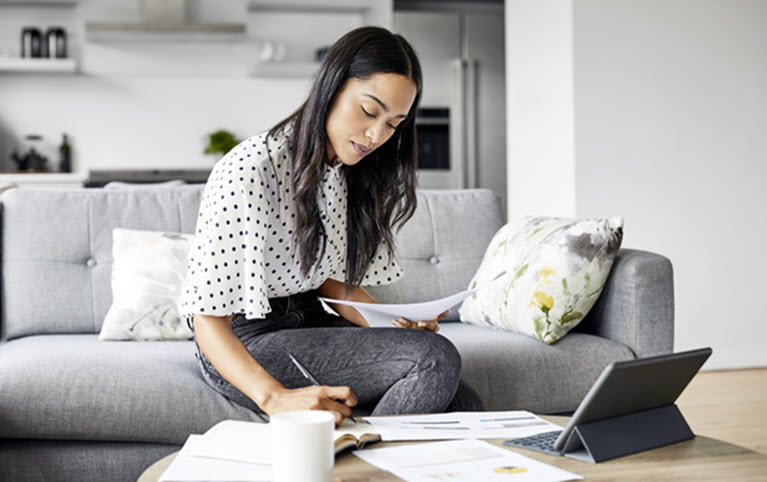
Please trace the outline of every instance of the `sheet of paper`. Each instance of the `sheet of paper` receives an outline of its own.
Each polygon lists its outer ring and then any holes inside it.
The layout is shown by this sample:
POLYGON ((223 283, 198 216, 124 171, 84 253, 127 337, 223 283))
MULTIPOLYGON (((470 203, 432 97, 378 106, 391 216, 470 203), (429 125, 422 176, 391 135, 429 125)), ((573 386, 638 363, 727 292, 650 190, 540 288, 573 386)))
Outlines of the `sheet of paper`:
POLYGON ((219 481, 242 482, 268 481, 272 480, 271 466, 201 457, 190 455, 190 451, 199 443, 203 436, 194 434, 189 437, 179 453, 160 477, 158 482, 187 482, 206 481, 215 482, 219 481))
POLYGON ((400 304, 384 304, 356 302, 326 298, 319 298, 327 303, 334 303, 354 307, 370 324, 383 324, 390 325, 392 320, 403 317, 412 321, 425 320, 431 320, 448 309, 460 303, 467 298, 507 273, 504 271, 491 280, 486 282, 471 290, 467 290, 436 300, 418 303, 400 304))
POLYGON ((385 441, 424 440, 434 440, 466 438, 518 438, 556 430, 563 430, 560 426, 551 423, 527 411, 500 411, 498 412, 455 412, 440 414, 398 416, 364 417, 366 421, 374 425, 385 441))
POLYGON ((210 428, 189 451, 190 455, 250 463, 255 464, 271 464, 271 433, 269 424, 232 420, 225 420, 210 428))
POLYGON ((470 482, 480 480, 489 482, 514 480, 515 481, 543 481, 554 482, 583 479, 580 476, 476 439, 437 442, 384 448, 367 449, 354 452, 356 456, 407 481, 433 481, 470 482))

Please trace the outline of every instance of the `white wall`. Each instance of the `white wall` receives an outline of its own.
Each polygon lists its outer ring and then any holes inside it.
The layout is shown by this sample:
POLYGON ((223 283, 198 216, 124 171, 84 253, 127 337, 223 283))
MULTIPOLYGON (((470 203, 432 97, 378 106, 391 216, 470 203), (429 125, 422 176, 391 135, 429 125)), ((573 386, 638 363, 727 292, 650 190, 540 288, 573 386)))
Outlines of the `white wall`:
POLYGON ((215 159, 203 154, 207 134, 220 128, 231 130, 241 139, 264 130, 296 109, 307 95, 310 79, 260 79, 248 75, 257 62, 261 40, 281 40, 286 43, 288 60, 311 60, 314 48, 332 43, 343 33, 364 23, 362 14, 284 14, 247 12, 245 0, 197 0, 191 3, 192 19, 205 22, 245 23, 248 39, 236 43, 218 42, 173 43, 143 42, 99 43, 85 40, 85 21, 136 21, 140 19, 139 0, 80 0, 75 8, 17 7, 0 6, 0 51, 18 55, 20 30, 25 24, 38 26, 63 25, 67 29, 71 51, 79 63, 79 75, 0 74, 0 168, 9 169, 8 153, 28 133, 43 134, 53 158, 62 133, 71 134, 75 169, 148 167, 155 168, 210 168, 215 159))
MULTIPOLYGON (((507 18, 507 65, 512 68, 512 53, 527 49, 527 56, 542 55, 538 62, 560 64, 559 73, 565 76, 572 61, 571 96, 561 79, 561 115, 574 114, 575 149, 571 157, 561 154, 563 172, 574 172, 571 186, 557 186, 575 191, 574 201, 555 214, 574 210, 578 217, 623 215, 626 219, 624 246, 654 251, 670 257, 675 269, 676 322, 676 350, 712 345, 714 353, 706 368, 767 367, 767 326, 758 307, 767 285, 764 280, 767 263, 761 244, 767 233, 767 196, 763 187, 767 178, 767 4, 761 0, 586 0, 539 2, 535 0, 507 0, 507 18), (558 25, 560 36, 572 35, 572 59, 564 59, 560 50, 541 45, 540 33, 521 24, 549 23, 553 17, 572 17, 571 25, 558 25), (516 25, 517 35, 509 34, 516 25)), ((507 72, 508 91, 518 99, 509 103, 509 185, 541 185, 540 176, 532 167, 520 167, 519 144, 532 146, 527 161, 538 163, 552 148, 519 138, 525 129, 515 125, 529 120, 530 137, 548 136, 553 144, 562 141, 561 120, 541 120, 551 109, 537 97, 542 88, 531 88, 530 100, 525 105, 519 83, 553 85, 544 69, 528 71, 528 78, 512 79, 521 66, 507 72)), ((540 202, 540 194, 523 192, 531 202, 540 202)), ((560 184, 568 181, 568 175, 559 175, 560 184)))
POLYGON ((767 259, 763 246, 767 231, 767 190, 767 34, 767 3, 762 0, 676 0, 672 1, 576 0, 574 4, 576 167, 576 211, 579 216, 623 215, 625 219, 625 245, 656 251, 670 257, 675 267, 676 320, 676 346, 678 350, 710 345, 715 350, 707 368, 767 366, 767 325, 759 307, 766 288, 767 259))
POLYGON ((209 78, 77 78, 57 79, 29 78, 4 84, 0 98, 0 127, 12 136, 34 132, 59 142, 61 132, 70 133, 77 168, 152 168, 156 169, 193 168, 211 168, 215 158, 203 154, 207 134, 221 128, 229 129, 242 139, 266 129, 277 120, 286 116, 299 105, 306 92, 306 82, 292 80, 275 87, 274 82, 244 78, 213 79, 209 78), (295 98, 291 104, 280 99, 295 98))
POLYGON ((552 215, 571 216, 575 215, 574 146, 572 64, 572 13, 569 0, 536 1, 532 0, 505 0, 506 34, 506 90, 507 120, 506 126, 508 206, 507 211, 509 218, 531 215, 552 215))

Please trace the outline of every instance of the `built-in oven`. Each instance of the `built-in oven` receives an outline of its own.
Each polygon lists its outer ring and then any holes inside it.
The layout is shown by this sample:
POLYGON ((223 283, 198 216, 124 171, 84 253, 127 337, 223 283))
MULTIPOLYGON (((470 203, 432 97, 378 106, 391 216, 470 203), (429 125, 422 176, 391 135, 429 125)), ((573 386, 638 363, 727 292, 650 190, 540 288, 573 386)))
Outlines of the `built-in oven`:
POLYGON ((460 108, 454 108, 450 106, 426 106, 419 109, 416 118, 416 127, 418 139, 419 159, 418 182, 419 187, 429 189, 458 189, 466 187, 465 163, 463 124, 460 120, 460 108))
POLYGON ((449 108, 443 107, 425 107, 419 109, 416 118, 416 125, 418 144, 418 165, 420 170, 450 170, 450 119, 449 108))

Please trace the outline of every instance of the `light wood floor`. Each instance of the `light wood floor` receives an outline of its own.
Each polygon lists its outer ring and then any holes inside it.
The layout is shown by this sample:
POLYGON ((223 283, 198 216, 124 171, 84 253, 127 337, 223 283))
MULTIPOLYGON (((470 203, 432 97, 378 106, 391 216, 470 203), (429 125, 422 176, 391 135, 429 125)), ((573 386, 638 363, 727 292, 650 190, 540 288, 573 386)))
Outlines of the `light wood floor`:
POLYGON ((767 454, 767 368, 753 369, 699 372, 679 398, 677 404, 694 433, 718 439, 748 448, 763 454, 767 454))

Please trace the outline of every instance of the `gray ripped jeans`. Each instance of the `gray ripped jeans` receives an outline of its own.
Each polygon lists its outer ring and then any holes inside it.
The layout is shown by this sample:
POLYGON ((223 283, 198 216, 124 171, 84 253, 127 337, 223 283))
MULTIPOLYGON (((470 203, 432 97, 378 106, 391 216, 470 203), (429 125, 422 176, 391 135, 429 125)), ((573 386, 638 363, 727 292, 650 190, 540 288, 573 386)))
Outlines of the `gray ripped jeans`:
MULTIPOLYGON (((324 310, 315 290, 286 297, 269 299, 272 312, 263 319, 247 320, 243 314, 235 315, 232 322, 233 331, 256 360, 275 378, 288 388, 300 388, 310 384, 288 357, 288 352, 296 356, 321 384, 335 386, 349 386, 358 397, 358 405, 377 415, 421 413, 437 413, 447 411, 478 411, 483 409, 481 400, 473 389, 460 380, 461 358, 456 348, 447 338, 435 333, 419 330, 395 328, 362 328, 324 310)), ((197 357, 204 377, 210 386, 229 399, 258 413, 264 413, 255 403, 222 377, 197 346, 197 357)))

